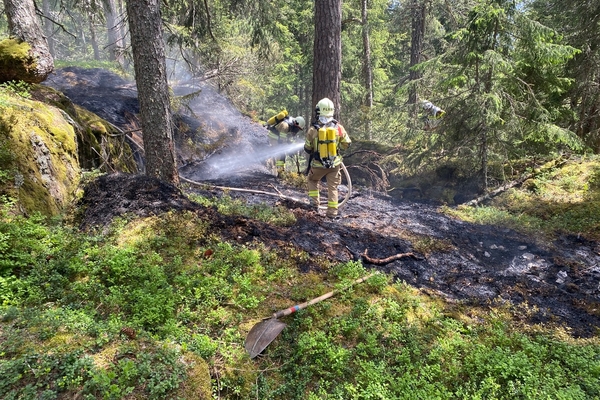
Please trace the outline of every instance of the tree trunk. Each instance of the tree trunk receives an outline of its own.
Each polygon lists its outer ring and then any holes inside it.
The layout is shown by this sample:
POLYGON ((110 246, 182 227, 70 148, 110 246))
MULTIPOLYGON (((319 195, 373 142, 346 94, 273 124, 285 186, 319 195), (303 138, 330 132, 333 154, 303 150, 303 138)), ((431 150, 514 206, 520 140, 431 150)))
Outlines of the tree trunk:
POLYGON ((98 46, 96 31, 94 23, 94 15, 90 13, 88 19, 89 17, 89 26, 91 38, 91 42, 94 55, 94 59, 98 61, 100 60, 100 56, 99 45, 98 46))
POLYGON ((116 61, 123 67, 123 51, 122 44, 123 40, 120 27, 116 3, 115 0, 107 0, 103 2, 106 19, 107 36, 108 42, 107 46, 109 53, 109 59, 112 61, 116 61))
POLYGON ((341 101, 341 23, 342 19, 341 4, 341 0, 315 0, 315 25, 314 50, 313 82, 312 95, 312 106, 314 108, 319 100, 326 97, 332 100, 335 106, 335 118, 339 120, 341 101))
POLYGON ((488 137, 487 126, 484 126, 481 131, 481 177, 483 189, 487 191, 488 185, 488 137))
POLYGON ((176 165, 166 68, 162 23, 159 5, 159 0, 131 0, 126 3, 129 22, 135 74, 140 108, 140 117, 143 134, 144 148, 146 163, 146 174, 174 184, 178 184, 179 179, 176 165))
POLYGON ((418 71, 412 70, 412 67, 421 62, 421 56, 423 43, 425 32, 425 27, 426 5, 424 0, 412 0, 412 24, 411 29, 412 33, 411 40, 411 50, 410 65, 411 69, 409 74, 409 78, 411 82, 408 100, 409 104, 416 104, 418 100, 418 96, 416 83, 423 75, 418 71))
POLYGON ((53 26, 51 10, 50 0, 43 0, 43 13, 46 18, 44 19, 43 24, 44 32, 47 39, 48 49, 53 59, 57 58, 56 57, 55 46, 55 40, 53 32, 53 26))
POLYGON ((9 31, 11 36, 19 40, 29 44, 31 48, 29 54, 35 61, 35 67, 24 80, 34 83, 43 82, 54 69, 54 62, 49 50, 47 40, 43 33, 40 22, 36 14, 33 0, 4 0, 5 12, 7 16, 9 31))
POLYGON ((373 106, 373 90, 372 73, 371 56, 367 8, 368 0, 362 0, 362 34, 364 53, 364 73, 366 96, 365 106, 367 110, 366 129, 368 140, 373 140, 372 133, 371 110, 373 106))

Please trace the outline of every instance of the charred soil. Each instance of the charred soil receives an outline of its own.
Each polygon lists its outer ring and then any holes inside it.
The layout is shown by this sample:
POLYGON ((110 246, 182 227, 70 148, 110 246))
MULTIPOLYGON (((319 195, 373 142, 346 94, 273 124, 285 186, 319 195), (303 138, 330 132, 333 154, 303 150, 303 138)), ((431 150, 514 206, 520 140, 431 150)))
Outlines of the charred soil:
MULTIPOLYGON (((227 195, 253 203, 260 202, 287 206, 296 216, 294 225, 284 227, 267 224, 252 218, 222 215, 215 210, 192 202, 177 188, 142 175, 115 174, 102 176, 87 186, 80 204, 82 229, 106 226, 117 216, 128 215, 145 216, 159 214, 171 210, 187 210, 199 213, 223 239, 243 243, 259 241, 274 249, 293 246, 312 255, 302 269, 319 271, 322 267, 318 260, 325 258, 335 261, 361 260, 366 267, 386 272, 434 296, 439 296, 452 303, 484 307, 502 304, 519 308, 524 323, 563 327, 575 337, 590 337, 596 335, 600 326, 600 244, 576 237, 560 236, 552 243, 541 244, 515 231, 494 226, 476 225, 449 218, 432 205, 393 200, 383 195, 354 190, 351 197, 341 212, 343 218, 332 220, 308 208, 307 204, 288 199, 294 197, 301 198, 304 194, 296 188, 286 186, 269 174, 253 173, 230 181, 206 182, 206 184, 285 194, 285 198, 257 193, 232 191, 227 195)), ((194 190, 204 196, 223 196, 223 190, 208 186, 206 190, 194 190)))

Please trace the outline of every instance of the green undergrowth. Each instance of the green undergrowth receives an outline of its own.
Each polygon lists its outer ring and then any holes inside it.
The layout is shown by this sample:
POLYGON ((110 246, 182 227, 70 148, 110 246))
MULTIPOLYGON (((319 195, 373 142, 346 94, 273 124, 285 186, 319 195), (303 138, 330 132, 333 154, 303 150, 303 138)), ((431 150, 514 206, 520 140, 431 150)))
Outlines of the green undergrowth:
POLYGON ((221 214, 228 215, 235 215, 249 217, 271 224, 281 226, 292 226, 296 221, 295 215, 287 208, 282 206, 271 207, 269 204, 261 203, 250 204, 243 198, 234 198, 226 190, 225 194, 219 197, 207 197, 198 195, 190 192, 187 196, 192 200, 207 207, 215 207, 221 214))
POLYGON ((509 227, 526 233, 535 238, 550 239, 559 234, 580 235, 592 240, 600 240, 600 158, 596 156, 568 162, 561 166, 540 171, 521 185, 510 189, 482 205, 470 207, 462 206, 456 208, 444 207, 445 212, 468 221, 483 224, 496 224, 509 227))
POLYGON ((256 399, 600 399, 600 344, 597 339, 571 339, 566 330, 523 326, 514 316, 515 311, 505 306, 482 309, 446 304, 380 272, 363 283, 351 285, 354 280, 369 273, 360 262, 333 264, 324 259, 316 260, 290 246, 273 248, 258 241, 244 245, 222 241, 198 215, 190 212, 116 221, 108 232, 80 232, 64 222, 49 220, 40 216, 16 216, 6 200, 0 212, 0 398, 5 399, 256 399), (258 358, 250 359, 243 346, 251 327, 278 311, 336 289, 335 296, 279 320, 288 324, 258 358), (320 272, 300 272, 307 264, 318 265, 320 272))

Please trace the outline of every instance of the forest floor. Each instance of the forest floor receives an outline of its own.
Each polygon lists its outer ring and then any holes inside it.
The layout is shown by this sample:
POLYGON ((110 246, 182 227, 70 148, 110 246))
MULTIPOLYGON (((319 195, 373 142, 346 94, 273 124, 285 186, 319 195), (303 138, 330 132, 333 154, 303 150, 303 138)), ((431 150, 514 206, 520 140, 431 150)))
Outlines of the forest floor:
MULTIPOLYGON (((455 219, 441 212, 438 205, 391 198, 385 194, 358 187, 351 188, 347 201, 340 210, 341 218, 333 221, 309 208, 305 191, 276 178, 265 167, 259 156, 254 163, 244 164, 244 169, 227 175, 215 177, 207 168, 211 158, 266 142, 266 133, 260 125, 251 123, 241 115, 234 118, 230 107, 223 102, 222 111, 229 113, 229 124, 222 127, 228 138, 219 150, 204 158, 200 157, 181 167, 180 176, 206 185, 203 189, 195 186, 190 190, 207 197, 229 196, 242 199, 249 204, 261 203, 284 206, 291 210, 297 220, 290 226, 270 225, 250 217, 228 216, 190 201, 180 190, 142 175, 115 174, 102 176, 87 186, 81 205, 81 229, 106 225, 117 216, 128 214, 147 216, 171 210, 190 210, 200 213, 224 239, 242 243, 260 241, 273 248, 291 245, 312 255, 302 267, 304 271, 321 269, 318 259, 324 257, 336 261, 361 260, 367 268, 381 270, 425 292, 450 302, 476 306, 509 305, 522 311, 523 323, 561 327, 575 337, 592 337, 600 331, 600 243, 576 236, 558 234, 551 240, 528 236, 503 227, 473 224, 455 219), (224 186, 243 190, 222 190, 224 186), (251 134, 246 127, 252 125, 251 134)), ((118 125, 118 120, 102 114, 102 102, 94 109, 80 91, 66 94, 77 104, 84 105, 91 111, 118 125)), ((116 110, 115 97, 104 100, 116 110)), ((348 186, 342 186, 341 199, 348 193, 348 186)), ((58 89, 68 93, 68 87, 64 84, 58 89)), ((199 98, 199 104, 207 104, 207 99, 199 98)), ((204 87, 203 92, 214 96, 208 89, 204 87)), ((215 101, 211 109, 215 113, 215 101)))

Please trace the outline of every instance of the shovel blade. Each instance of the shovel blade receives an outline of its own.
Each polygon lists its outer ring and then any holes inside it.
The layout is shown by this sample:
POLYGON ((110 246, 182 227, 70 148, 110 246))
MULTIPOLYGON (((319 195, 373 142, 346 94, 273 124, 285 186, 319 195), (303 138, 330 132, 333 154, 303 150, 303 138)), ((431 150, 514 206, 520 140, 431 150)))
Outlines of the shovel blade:
POLYGON ((281 331, 285 328, 286 324, 274 318, 271 318, 263 321, 255 325, 250 331, 245 342, 245 348, 252 359, 259 354, 278 336, 281 331))

